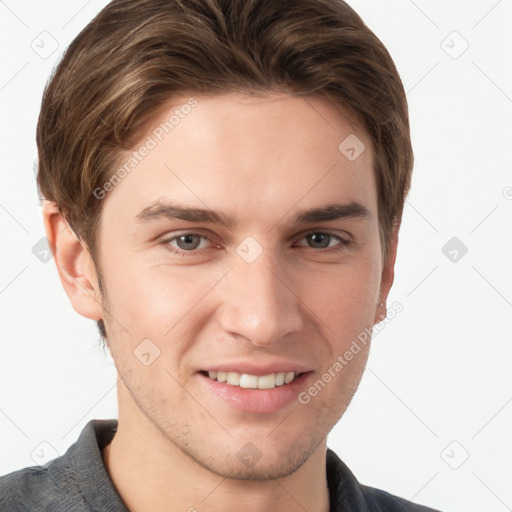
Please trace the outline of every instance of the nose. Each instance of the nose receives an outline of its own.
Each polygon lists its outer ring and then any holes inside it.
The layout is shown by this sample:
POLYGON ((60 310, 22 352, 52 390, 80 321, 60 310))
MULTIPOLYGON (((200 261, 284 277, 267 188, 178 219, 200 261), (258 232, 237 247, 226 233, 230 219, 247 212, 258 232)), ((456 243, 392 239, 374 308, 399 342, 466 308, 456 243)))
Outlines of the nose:
POLYGON ((248 263, 241 259, 235 261, 235 267, 226 277, 222 285, 222 301, 220 317, 221 326, 224 332, 244 338, 256 346, 270 346, 287 335, 298 332, 302 329, 303 321, 300 310, 301 302, 294 290, 287 273, 270 256, 266 256, 265 252, 254 262, 248 263))

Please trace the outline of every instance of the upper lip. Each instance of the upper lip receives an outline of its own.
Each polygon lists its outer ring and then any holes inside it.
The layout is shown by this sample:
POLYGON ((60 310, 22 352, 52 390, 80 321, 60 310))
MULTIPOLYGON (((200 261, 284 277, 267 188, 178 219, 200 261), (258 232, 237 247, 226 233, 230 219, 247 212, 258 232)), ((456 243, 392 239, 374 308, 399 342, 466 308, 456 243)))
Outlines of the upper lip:
POLYGON ((224 372, 234 372, 242 374, 248 374, 258 376, 268 375, 274 373, 289 372, 302 373, 310 371, 312 370, 304 365, 287 361, 277 361, 270 363, 264 365, 246 361, 245 362, 222 363, 212 365, 202 368, 202 371, 211 372, 211 371, 224 372))

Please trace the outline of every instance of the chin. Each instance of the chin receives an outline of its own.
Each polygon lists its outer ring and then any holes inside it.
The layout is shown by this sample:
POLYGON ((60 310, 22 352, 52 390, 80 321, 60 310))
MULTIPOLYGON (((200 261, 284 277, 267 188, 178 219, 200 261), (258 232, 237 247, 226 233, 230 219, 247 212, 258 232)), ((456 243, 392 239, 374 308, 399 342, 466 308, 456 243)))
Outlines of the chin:
POLYGON ((286 457, 274 455, 272 458, 266 458, 262 454, 260 459, 253 462, 241 462, 237 454, 232 455, 230 458, 219 459, 209 467, 203 466, 208 470, 222 477, 227 478, 248 481, 267 481, 285 477, 293 473, 303 465, 309 457, 310 453, 298 452, 295 450, 286 457))
POLYGON ((318 436, 305 435, 304 430, 295 436, 282 432, 278 439, 272 439, 272 435, 267 432, 259 438, 255 437, 248 441, 237 436, 229 440, 226 444, 220 443, 213 446, 203 442, 195 444, 190 438, 185 446, 183 442, 179 443, 182 450, 197 463, 205 469, 222 477, 248 481, 263 481, 286 477, 296 471, 305 463, 325 437, 319 434, 318 436))

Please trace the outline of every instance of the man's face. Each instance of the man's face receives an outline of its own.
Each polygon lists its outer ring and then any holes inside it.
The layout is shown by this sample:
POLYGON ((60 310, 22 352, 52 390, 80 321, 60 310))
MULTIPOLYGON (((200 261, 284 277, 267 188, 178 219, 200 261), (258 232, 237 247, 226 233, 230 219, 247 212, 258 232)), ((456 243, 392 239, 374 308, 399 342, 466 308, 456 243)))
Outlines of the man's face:
MULTIPOLYGON (((368 356, 368 345, 329 380, 306 404, 298 400, 299 393, 308 391, 364 331, 375 323, 381 296, 382 261, 379 239, 376 190, 370 138, 327 100, 273 94, 263 99, 238 95, 196 96, 197 104, 166 134, 157 128, 188 100, 184 97, 161 115, 134 150, 145 144, 151 149, 106 196, 98 236, 98 259, 105 291, 104 317, 112 354, 122 380, 119 384, 120 424, 124 422, 164 441, 169 441, 204 467, 225 476, 254 479, 282 477, 298 468, 322 442, 346 409, 358 385, 368 356), (204 220, 184 220, 165 215, 159 203, 187 209, 202 209, 231 218, 232 226, 204 220), (333 204, 361 205, 338 218, 295 220, 303 212, 333 204), (270 389, 247 389, 210 379, 208 371, 235 372, 225 377, 234 384, 241 373, 243 385, 266 387, 270 389), (352 134, 367 147, 354 161, 352 151, 338 145, 352 134), (303 373, 289 384, 282 384, 282 377, 260 376, 290 372, 303 373)), ((133 155, 128 151, 119 167, 133 155)))

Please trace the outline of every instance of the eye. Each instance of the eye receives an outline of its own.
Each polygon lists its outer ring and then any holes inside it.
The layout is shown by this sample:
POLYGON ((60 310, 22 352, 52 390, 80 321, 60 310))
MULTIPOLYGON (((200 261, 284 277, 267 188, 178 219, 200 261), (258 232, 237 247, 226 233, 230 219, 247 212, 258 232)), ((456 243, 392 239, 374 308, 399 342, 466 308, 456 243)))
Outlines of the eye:
MULTIPOLYGON (((192 232, 184 232, 163 240, 162 243, 166 249, 180 256, 193 255, 195 253, 200 253, 202 249, 207 249, 208 245, 211 241, 206 235, 192 232)), ((301 243, 305 239, 307 245, 300 243, 296 245, 313 249, 319 249, 321 253, 328 252, 343 251, 351 242, 334 233, 317 231, 308 233, 300 239, 301 243)))
POLYGON ((169 239, 163 241, 166 246, 170 246, 176 250, 176 252, 192 252, 198 249, 204 248, 204 246, 200 247, 202 242, 208 242, 209 240, 206 236, 196 233, 183 233, 179 235, 169 239), (176 245, 173 245, 175 241, 176 245))
POLYGON ((319 249, 334 248, 334 250, 341 250, 350 244, 349 241, 335 234, 327 232, 311 232, 304 236, 301 240, 307 240, 308 243, 311 243, 310 248, 319 249), (335 242, 337 241, 339 242, 333 244, 330 242, 335 242))

